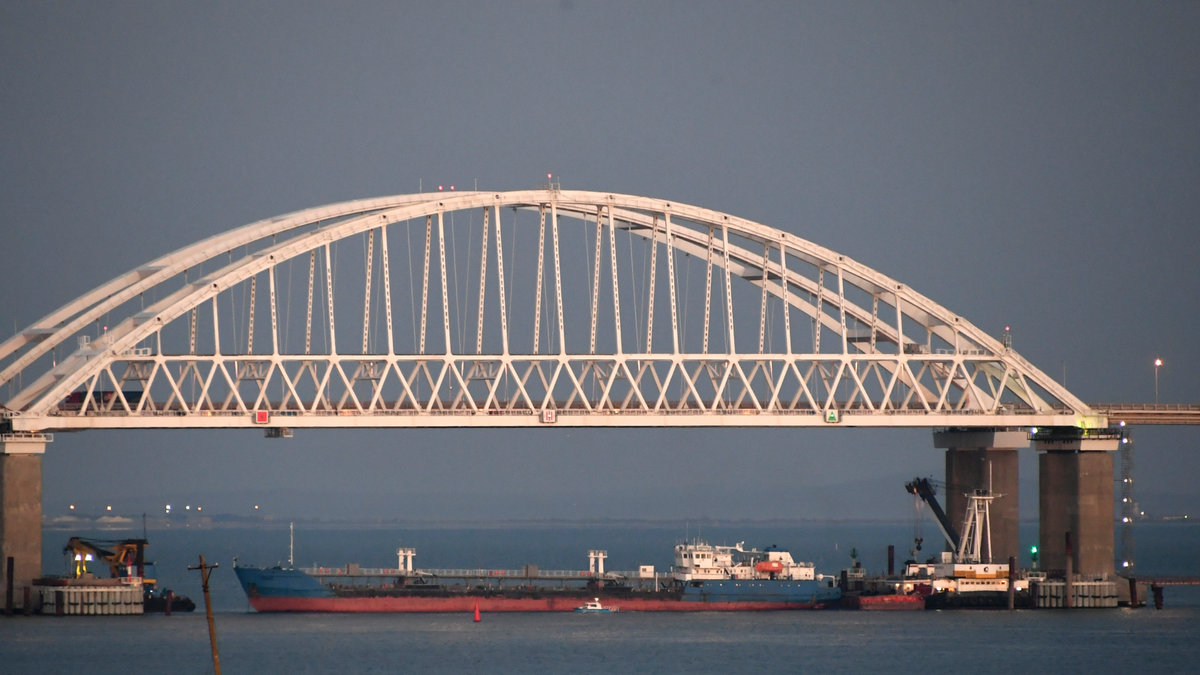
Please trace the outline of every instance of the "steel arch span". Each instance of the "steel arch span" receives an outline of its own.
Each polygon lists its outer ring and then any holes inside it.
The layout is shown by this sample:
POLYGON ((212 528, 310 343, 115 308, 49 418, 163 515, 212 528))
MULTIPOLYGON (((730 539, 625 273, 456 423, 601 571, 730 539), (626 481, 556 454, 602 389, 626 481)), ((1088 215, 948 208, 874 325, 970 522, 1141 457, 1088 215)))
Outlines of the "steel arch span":
POLYGON ((675 426, 870 426, 949 427, 1104 426, 1107 421, 1009 347, 943 306, 863 264, 781 230, 704 208, 637 196, 561 189, 551 185, 528 191, 425 193, 339 203, 260 221, 193 244, 121 275, 58 309, 0 344, 0 383, 7 391, 2 410, 14 432, 94 428, 372 427, 675 426))

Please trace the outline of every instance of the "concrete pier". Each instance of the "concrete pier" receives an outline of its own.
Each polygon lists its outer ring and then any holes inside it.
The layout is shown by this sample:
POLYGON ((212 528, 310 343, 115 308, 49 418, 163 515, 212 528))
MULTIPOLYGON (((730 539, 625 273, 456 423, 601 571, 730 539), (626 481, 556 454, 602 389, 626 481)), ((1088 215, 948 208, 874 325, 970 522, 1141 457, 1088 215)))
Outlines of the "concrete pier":
MULTIPOLYGON (((15 608, 23 610, 24 589, 32 587, 32 580, 42 576, 42 455, 45 449, 45 439, 35 440, 5 435, 0 442, 0 563, 10 557, 14 559, 13 583, 15 608)), ((8 566, 0 564, 0 574, 4 574, 8 566)), ((7 577, 2 583, 7 587, 7 577)))
POLYGON ((1068 569, 1065 534, 1070 532, 1072 544, 1071 566, 1076 574, 1087 577, 1114 573, 1114 483, 1113 452, 1119 449, 1120 439, 1117 434, 1087 436, 1076 429, 1051 430, 1035 437, 1035 447, 1041 454, 1039 458, 1039 547, 1043 569, 1050 571, 1068 569))
POLYGON ((993 501, 990 508, 992 550, 982 549, 985 562, 1002 562, 1013 556, 1019 556, 1019 487, 1018 448, 1029 448, 1029 435, 1024 431, 982 430, 947 430, 933 433, 935 448, 945 448, 945 481, 947 485, 946 513, 956 528, 960 528, 967 505, 966 493, 978 489, 988 489, 990 476, 991 490, 1000 496, 993 501))

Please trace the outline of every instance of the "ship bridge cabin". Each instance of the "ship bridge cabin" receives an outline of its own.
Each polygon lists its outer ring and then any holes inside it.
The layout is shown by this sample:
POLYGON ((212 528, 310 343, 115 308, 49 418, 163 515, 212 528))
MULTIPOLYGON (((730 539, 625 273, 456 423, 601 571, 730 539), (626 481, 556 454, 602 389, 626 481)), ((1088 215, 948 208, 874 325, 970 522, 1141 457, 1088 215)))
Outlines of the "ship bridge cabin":
POLYGON ((765 579, 788 580, 811 580, 816 578, 813 563, 798 563, 793 560, 790 552, 774 547, 765 551, 744 548, 744 541, 732 546, 715 546, 697 540, 675 546, 674 574, 677 579, 684 581, 711 579, 765 579))
POLYGON ((737 547, 715 546, 698 541, 675 546, 675 563, 674 568, 677 576, 683 580, 698 579, 727 579, 732 576, 731 571, 734 567, 733 551, 740 549, 741 543, 737 547))

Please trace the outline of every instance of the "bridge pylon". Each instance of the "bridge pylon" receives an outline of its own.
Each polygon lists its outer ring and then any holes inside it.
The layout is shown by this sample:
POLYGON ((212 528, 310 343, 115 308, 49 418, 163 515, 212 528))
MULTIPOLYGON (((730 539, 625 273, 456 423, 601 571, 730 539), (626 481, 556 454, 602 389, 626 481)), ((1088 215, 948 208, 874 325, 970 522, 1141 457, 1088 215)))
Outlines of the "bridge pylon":
POLYGON ((24 589, 32 586, 33 580, 42 577, 42 458, 48 438, 44 435, 0 434, 0 573, 3 577, 3 586, 6 591, 12 584, 14 608, 23 609, 24 589), (13 558, 12 579, 8 578, 8 558, 13 558))
POLYGON ((1066 570, 1068 553, 1065 534, 1071 534, 1071 568, 1084 577, 1115 574, 1114 479, 1113 453, 1120 448, 1122 437, 1120 431, 1109 429, 1086 430, 1074 428, 1053 427, 1039 430, 1032 436, 1039 455, 1039 547, 1044 568, 1048 570, 1066 570))
POLYGON ((952 429, 934 432, 935 448, 945 449, 945 480, 947 487, 947 515, 957 524, 967 508, 968 495, 976 490, 987 489, 997 496, 990 505, 990 541, 984 541, 984 562, 1006 562, 1010 556, 1018 556, 1020 548, 1019 531, 1019 486, 1018 449, 1030 447, 1029 434, 1024 430, 988 429, 952 429))

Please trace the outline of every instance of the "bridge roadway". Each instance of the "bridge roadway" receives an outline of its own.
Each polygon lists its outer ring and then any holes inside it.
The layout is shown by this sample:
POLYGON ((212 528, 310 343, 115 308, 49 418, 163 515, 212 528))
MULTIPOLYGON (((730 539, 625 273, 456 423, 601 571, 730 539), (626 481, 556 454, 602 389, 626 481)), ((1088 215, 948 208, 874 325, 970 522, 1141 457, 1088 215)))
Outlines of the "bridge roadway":
MULTIPOLYGON (((542 409, 494 407, 475 410, 465 406, 441 406, 422 399, 419 409, 398 409, 383 400, 373 409, 361 409, 351 406, 312 410, 296 405, 261 407, 262 418, 254 412, 214 409, 207 406, 189 410, 173 403, 154 410, 65 413, 42 416, 16 416, 0 421, 0 431, 30 435, 96 429, 213 429, 264 428, 270 437, 278 437, 276 431, 286 429, 407 428, 522 428, 546 426, 594 428, 685 428, 706 427, 751 428, 800 427, 941 428, 991 428, 1075 427, 1081 419, 1070 410, 1060 409, 1036 413, 1026 407, 991 415, 976 410, 932 411, 918 404, 885 410, 873 410, 839 401, 827 411, 808 409, 763 409, 750 402, 706 410, 673 400, 665 400, 659 409, 592 408, 581 402, 565 400, 547 402, 542 409)), ((1104 426, 1103 418, 1089 417, 1096 426, 1104 426)))
MULTIPOLYGON (((936 415, 917 403, 880 412, 856 406, 847 401, 835 401, 831 408, 840 412, 838 422, 830 422, 813 410, 764 410, 749 402, 708 411, 693 408, 678 400, 665 400, 660 410, 622 409, 592 410, 583 403, 562 400, 546 406, 556 412, 554 423, 564 426, 681 427, 711 426, 742 427, 817 426, 895 427, 918 419, 921 427, 965 427, 982 425, 992 428, 1019 428, 1040 426, 1071 426, 1074 419, 1069 409, 1056 409, 1057 416, 1036 415, 1028 407, 1016 407, 1010 415, 980 417, 980 411, 946 411, 936 415), (589 419, 596 412, 602 419, 589 419)), ((314 411, 312 402, 284 404, 278 401, 263 401, 268 421, 257 425, 268 428, 461 427, 465 415, 486 417, 480 426, 518 428, 544 423, 537 410, 496 408, 479 410, 439 408, 434 401, 423 399, 417 409, 397 410, 396 401, 378 401, 377 410, 363 410, 352 407, 314 411)), ((173 428, 238 428, 248 426, 246 411, 213 409, 210 405, 191 411, 179 403, 163 403, 150 410, 93 412, 80 416, 69 410, 35 420, 12 415, 0 421, 0 432, 29 434, 86 429, 173 428)), ((1111 426, 1200 426, 1200 404, 1096 403, 1088 407, 1111 426)))
POLYGON ((1136 426, 1157 425, 1200 425, 1200 404, 1134 403, 1117 404, 1111 403, 1098 403, 1089 405, 1096 413, 1107 417, 1109 424, 1123 424, 1136 426))

